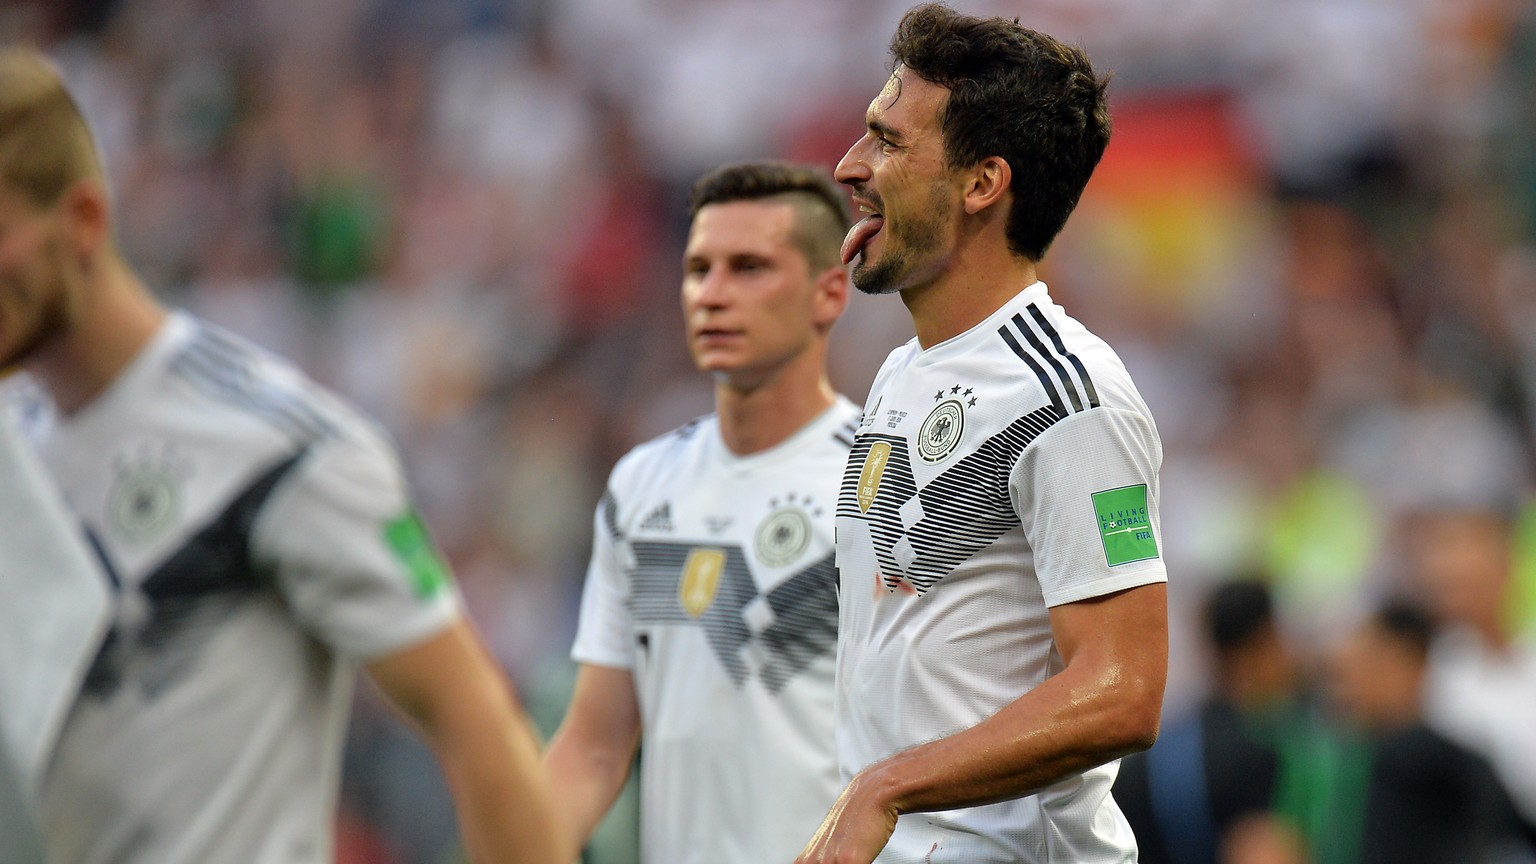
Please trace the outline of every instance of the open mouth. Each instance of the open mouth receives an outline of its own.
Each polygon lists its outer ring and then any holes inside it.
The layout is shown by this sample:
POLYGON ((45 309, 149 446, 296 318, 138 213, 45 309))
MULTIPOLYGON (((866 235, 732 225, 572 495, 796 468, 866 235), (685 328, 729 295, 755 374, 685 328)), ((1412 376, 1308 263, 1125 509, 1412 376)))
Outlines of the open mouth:
POLYGON ((872 211, 868 206, 861 206, 862 210, 871 211, 871 215, 865 217, 853 225, 848 232, 841 248, 841 260, 845 265, 851 262, 856 256, 861 255, 868 242, 883 228, 884 220, 883 214, 872 211))
POLYGON ((865 248, 876 234, 880 234, 880 229, 885 228, 885 215, 872 204, 866 203, 856 194, 853 202, 859 205, 859 210, 868 214, 848 229, 848 237, 843 237, 843 246, 842 257, 845 264, 862 254, 865 248))

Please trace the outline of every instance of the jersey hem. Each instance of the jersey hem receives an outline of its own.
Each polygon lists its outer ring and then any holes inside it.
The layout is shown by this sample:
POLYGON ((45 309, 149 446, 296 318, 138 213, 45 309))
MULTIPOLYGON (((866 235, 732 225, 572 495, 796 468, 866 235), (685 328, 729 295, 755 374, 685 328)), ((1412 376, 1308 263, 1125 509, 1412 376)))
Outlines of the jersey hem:
POLYGON ((391 628, 390 638, 371 642, 365 646, 348 646, 344 649, 338 646, 341 652, 363 662, 371 662, 417 646, 445 632, 462 618, 462 614, 456 602, 446 601, 435 613, 404 625, 396 625, 391 628))
POLYGON ((1166 568, 1160 565, 1160 559, 1146 559, 1159 561, 1159 566, 1142 568, 1135 571, 1122 574, 1110 579, 1096 581, 1091 584, 1072 591, 1058 592, 1044 598, 1047 607, 1051 608, 1098 597, 1135 587, 1167 582, 1166 568))
POLYGON ((579 664, 592 665, 626 671, 633 671, 634 666, 632 661, 628 658, 616 658, 612 656, 602 656, 592 652, 580 650, 573 650, 570 655, 571 660, 579 664))

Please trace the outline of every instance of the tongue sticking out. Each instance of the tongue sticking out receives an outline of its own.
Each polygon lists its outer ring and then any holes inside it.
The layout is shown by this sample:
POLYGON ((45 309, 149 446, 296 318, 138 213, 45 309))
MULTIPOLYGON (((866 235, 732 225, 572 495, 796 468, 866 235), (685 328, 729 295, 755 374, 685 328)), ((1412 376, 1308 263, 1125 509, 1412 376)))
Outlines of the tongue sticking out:
POLYGON ((881 230, 884 220, 883 216, 877 215, 871 215, 861 220, 852 227, 846 236, 841 249, 841 258, 844 265, 848 264, 860 253, 871 238, 881 230))

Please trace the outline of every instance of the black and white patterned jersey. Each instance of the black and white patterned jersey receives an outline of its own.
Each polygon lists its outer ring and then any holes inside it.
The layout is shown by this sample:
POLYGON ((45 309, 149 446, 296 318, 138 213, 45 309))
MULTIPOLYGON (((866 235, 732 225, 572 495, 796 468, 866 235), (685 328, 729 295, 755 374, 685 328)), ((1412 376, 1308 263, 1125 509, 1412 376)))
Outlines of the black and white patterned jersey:
POLYGON ((810 838, 840 790, 833 750, 833 679, 838 613, 833 556, 833 520, 838 478, 847 459, 858 408, 842 400, 775 448, 740 458, 725 447, 713 415, 640 446, 618 463, 596 514, 594 544, 573 655, 579 662, 632 670, 643 718, 641 773, 642 859, 649 864, 741 864, 792 860, 810 838))
POLYGON ((186 315, 174 314, 109 389, 72 416, 25 418, 44 464, 88 537, 111 587, 112 622, 67 719, 43 779, 40 816, 51 863, 71 864, 203 864, 216 861, 294 864, 331 861, 331 821, 355 664, 411 646, 444 630, 460 614, 456 590, 413 511, 397 458, 375 426, 269 354, 186 315))
MULTIPOLYGON (((837 509, 837 554, 841 591, 837 708, 839 761, 844 778, 895 752, 970 728, 1061 669, 1050 626, 1049 608, 1165 579, 1158 530, 1158 481, 1161 447, 1153 421, 1121 361, 1110 348, 1054 304, 1042 283, 1035 283, 974 328, 924 351, 912 341, 892 353, 875 379, 845 472, 837 509)), ((1118 763, 1111 763, 1022 798, 982 807, 903 816, 879 860, 887 864, 1010 862, 1135 862, 1134 838, 1109 793, 1118 763)))

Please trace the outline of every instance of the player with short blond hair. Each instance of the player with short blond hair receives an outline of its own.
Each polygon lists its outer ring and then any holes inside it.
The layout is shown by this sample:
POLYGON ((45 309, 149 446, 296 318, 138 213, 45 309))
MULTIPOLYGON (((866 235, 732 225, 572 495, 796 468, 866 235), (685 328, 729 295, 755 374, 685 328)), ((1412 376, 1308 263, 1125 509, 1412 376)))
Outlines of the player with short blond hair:
MULTIPOLYGON (((319 863, 332 859, 331 827, 352 681, 360 665, 422 733, 437 755, 455 799, 467 851, 474 861, 566 863, 570 852, 547 826, 554 819, 534 740, 509 688, 462 611, 456 590, 413 506, 400 464, 382 430, 279 359, 223 331, 158 304, 114 247, 106 188, 88 128, 55 67, 35 51, 0 50, 0 368, 20 362, 34 386, 9 388, 0 408, 17 418, 97 555, 110 623, 74 696, 33 803, 50 864, 188 864, 208 862, 319 863)), ((0 618, 38 614, 26 594, 7 598, 0 618)))

